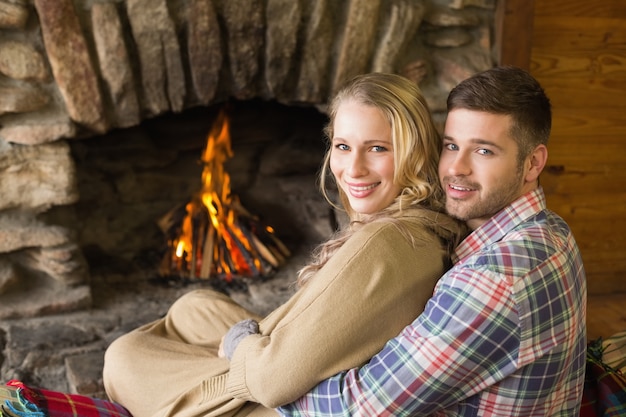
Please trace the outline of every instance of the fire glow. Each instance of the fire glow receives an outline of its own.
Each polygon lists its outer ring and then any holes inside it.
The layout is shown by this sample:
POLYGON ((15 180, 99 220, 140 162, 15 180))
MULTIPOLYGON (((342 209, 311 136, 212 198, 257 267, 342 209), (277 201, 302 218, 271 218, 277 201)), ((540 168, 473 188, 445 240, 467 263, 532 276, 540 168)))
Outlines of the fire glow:
POLYGON ((201 161, 203 165, 202 180, 202 190, 198 193, 186 204, 182 221, 176 221, 178 210, 172 211, 161 220, 161 227, 167 235, 175 237, 168 239, 168 250, 161 269, 163 274, 205 279, 216 277, 229 281, 236 277, 266 277, 285 262, 290 253, 283 243, 276 237, 271 227, 262 225, 258 218, 246 210, 236 196, 231 195, 230 178, 224 167, 225 162, 233 156, 230 134, 230 122, 225 111, 221 110, 218 115, 209 133, 201 161))

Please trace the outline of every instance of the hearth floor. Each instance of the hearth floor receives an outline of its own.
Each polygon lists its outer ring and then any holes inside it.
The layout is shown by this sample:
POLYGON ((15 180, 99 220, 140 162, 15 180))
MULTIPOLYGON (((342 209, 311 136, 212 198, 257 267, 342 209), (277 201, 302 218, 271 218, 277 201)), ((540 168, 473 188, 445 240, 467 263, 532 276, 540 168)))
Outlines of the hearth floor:
MULTIPOLYGON (((1 372, 0 383, 4 383, 11 379, 16 379, 45 389, 87 395, 99 398, 106 398, 102 382, 102 369, 106 347, 119 336, 139 326, 163 316, 174 301, 186 292, 200 288, 217 288, 204 281, 197 281, 184 283, 159 279, 130 283, 128 279, 94 276, 92 280, 93 305, 90 309, 52 316, 4 320, 0 321, 0 341, 4 346, 4 357, 0 357, 1 372)), ((295 254, 288 264, 280 269, 274 276, 266 280, 246 280, 244 284, 233 287, 221 286, 234 300, 250 310, 263 316, 287 300, 295 290, 293 283, 298 269, 306 259, 295 254)))

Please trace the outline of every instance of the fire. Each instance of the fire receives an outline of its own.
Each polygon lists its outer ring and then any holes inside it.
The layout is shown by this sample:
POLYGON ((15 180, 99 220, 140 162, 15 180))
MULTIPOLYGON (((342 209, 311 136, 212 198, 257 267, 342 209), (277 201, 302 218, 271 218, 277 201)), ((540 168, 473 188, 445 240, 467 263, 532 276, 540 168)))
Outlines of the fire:
MULTIPOLYGON (((182 221, 176 228, 180 232, 168 241, 169 252, 164 259, 163 272, 169 275, 173 274, 193 278, 208 278, 215 276, 230 281, 235 277, 251 277, 266 276, 284 263, 290 252, 275 235, 273 228, 261 224, 258 218, 244 208, 237 197, 231 194, 230 177, 224 166, 225 162, 233 156, 230 135, 230 121, 223 109, 218 115, 209 133, 201 159, 203 165, 202 180, 202 189, 186 204, 182 221)), ((161 222, 162 229, 172 229, 164 225, 170 225, 174 215, 172 211, 161 222)))

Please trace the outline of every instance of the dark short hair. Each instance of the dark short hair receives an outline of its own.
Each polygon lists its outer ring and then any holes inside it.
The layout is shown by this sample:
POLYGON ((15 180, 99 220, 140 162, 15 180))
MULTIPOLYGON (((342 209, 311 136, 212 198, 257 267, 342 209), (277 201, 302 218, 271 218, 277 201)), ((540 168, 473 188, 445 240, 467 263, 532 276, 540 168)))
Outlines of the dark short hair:
POLYGON ((517 141, 520 151, 520 158, 524 158, 539 144, 547 144, 550 135, 552 118, 550 101, 538 81, 525 70, 511 66, 499 66, 476 74, 458 84, 450 93, 447 102, 447 110, 464 109, 511 116, 513 121, 511 136, 517 141))

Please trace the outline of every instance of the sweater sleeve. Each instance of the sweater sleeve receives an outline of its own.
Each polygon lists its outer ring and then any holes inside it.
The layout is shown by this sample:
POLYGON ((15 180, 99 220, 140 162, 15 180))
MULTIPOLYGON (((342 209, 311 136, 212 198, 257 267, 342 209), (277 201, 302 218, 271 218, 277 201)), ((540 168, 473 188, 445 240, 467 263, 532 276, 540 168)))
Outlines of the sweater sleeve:
POLYGON ((257 402, 271 408, 293 401, 305 393, 320 381, 338 372, 364 363, 423 311, 426 302, 432 294, 435 283, 443 275, 446 256, 439 239, 420 225, 411 225, 410 229, 415 241, 412 245, 393 223, 372 223, 357 232, 308 283, 289 300, 260 323, 262 333, 245 337, 234 352, 227 384, 228 391, 236 398, 257 402))

